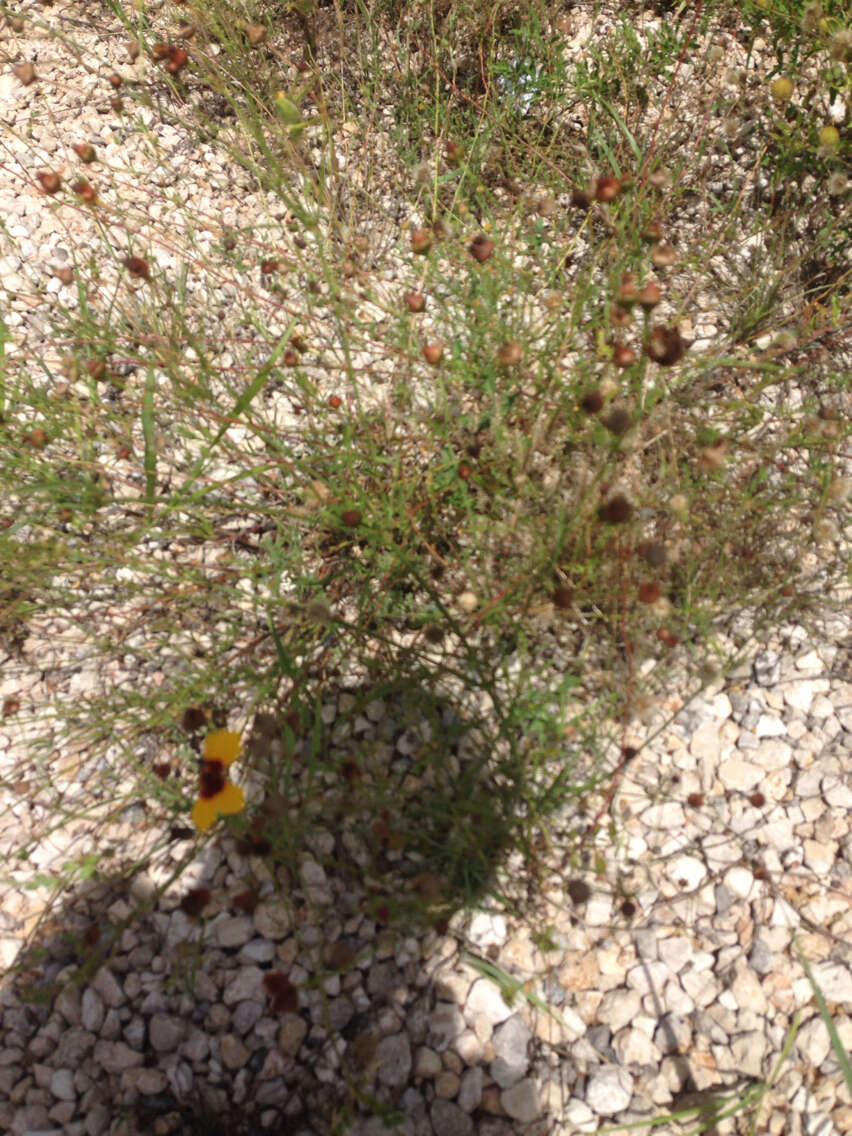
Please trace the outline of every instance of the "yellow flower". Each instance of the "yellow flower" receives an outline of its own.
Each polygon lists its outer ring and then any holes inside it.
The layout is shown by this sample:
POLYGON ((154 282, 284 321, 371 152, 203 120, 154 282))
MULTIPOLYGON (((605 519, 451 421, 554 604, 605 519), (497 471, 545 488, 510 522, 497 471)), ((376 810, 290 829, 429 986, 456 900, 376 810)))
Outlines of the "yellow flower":
POLYGON ((191 813, 191 819, 200 831, 207 831, 219 816, 239 813, 246 807, 243 789, 227 780, 226 769, 240 756, 241 742, 239 733, 221 729, 211 733, 205 738, 202 764, 199 777, 200 793, 191 813))
POLYGON ((230 782, 226 782, 224 788, 213 796, 198 799, 192 809, 191 818, 196 827, 201 831, 207 831, 219 816, 236 814, 244 810, 245 806, 244 793, 240 787, 230 782))
POLYGON ((220 729, 207 735, 205 739, 203 756, 205 761, 216 761, 227 767, 239 758, 241 747, 241 741, 238 733, 224 729, 220 729))

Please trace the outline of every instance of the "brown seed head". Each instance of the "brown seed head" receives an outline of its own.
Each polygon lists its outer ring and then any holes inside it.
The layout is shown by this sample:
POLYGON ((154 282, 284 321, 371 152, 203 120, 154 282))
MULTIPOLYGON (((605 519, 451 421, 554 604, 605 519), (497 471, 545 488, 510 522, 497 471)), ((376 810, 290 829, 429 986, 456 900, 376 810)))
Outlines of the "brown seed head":
POLYGON ((145 279, 150 279, 150 266, 145 258, 133 256, 123 258, 122 263, 131 277, 145 279))
POLYGON ((621 191, 622 185, 620 180, 611 176, 606 176, 598 178, 595 188, 595 199, 600 202, 610 202, 616 198, 621 191))
POLYGON ((250 46, 255 47, 260 45, 266 40, 267 34, 267 30, 266 26, 257 24, 246 23, 246 36, 250 46))
POLYGON ((47 446, 49 439, 47 433, 43 427, 35 427, 24 435, 24 441, 35 450, 42 450, 47 446))
POLYGON ((523 357, 523 349, 519 341, 515 340, 506 343, 501 346, 497 354, 498 362, 503 366, 512 366, 518 364, 523 357))
POLYGON ((73 192, 87 203, 94 203, 97 199, 97 193, 94 187, 86 179, 80 179, 72 185, 73 192))
POLYGON ((75 143, 73 147, 74 151, 83 162, 90 163, 96 159, 96 152, 94 146, 88 143, 75 143))
POLYGON ((626 497, 620 493, 615 495, 598 508, 598 518, 603 522, 613 524, 627 523, 633 515, 633 507, 626 497))
POLYGON ((125 47, 131 62, 135 62, 140 53, 140 43, 136 40, 131 40, 126 43, 125 47))
POLYGON ((121 76, 116 73, 112 73, 107 80, 114 89, 119 89, 123 84, 123 80, 121 76))
POLYGON ((643 582, 639 587, 637 592, 640 602, 649 604, 654 603, 660 598, 661 590, 658 583, 652 581, 650 582, 643 582))
POLYGON ((564 610, 570 608, 573 602, 573 589, 566 585, 559 585, 554 591, 551 598, 554 606, 559 609, 564 610))
POLYGON ((469 252, 478 263, 483 263, 489 259, 493 252, 495 247, 494 242, 488 238, 483 234, 479 234, 473 238, 469 246, 469 252))
POLYGON ((632 323, 633 319, 632 315, 629 309, 619 304, 614 304, 611 309, 610 314, 610 319, 613 326, 617 328, 623 328, 628 326, 632 323))
POLYGON ((660 267, 667 267, 673 265, 677 259, 677 253, 673 246, 669 243, 664 241, 660 241, 653 246, 651 250, 651 259, 655 266, 660 267))
POLYGON ((581 398, 581 405, 584 411, 590 414, 597 414, 602 410, 604 403, 604 399, 602 393, 596 389, 588 392, 581 398))
POLYGON ((645 346, 645 351, 648 357, 662 366, 672 366, 683 358, 685 351, 685 344, 680 333, 679 329, 676 325, 672 327, 655 326, 651 331, 645 346))
POLYGON ((169 60, 166 65, 166 69, 171 75, 176 75, 187 65, 189 58, 188 54, 184 49, 175 47, 170 49, 169 54, 169 60))
POLYGON ((404 301, 410 312, 415 313, 420 313, 426 308, 426 297, 422 293, 414 292, 409 292, 404 295, 404 301))
POLYGON ((36 174, 43 190, 46 194, 55 194, 61 187, 61 177, 56 171, 43 171, 36 174))
POLYGON ((431 230, 423 228, 416 228, 411 230, 410 237, 412 251, 416 254, 424 255, 428 253, 432 246, 433 240, 433 234, 431 230))
POLYGON ((432 342, 424 345, 422 352, 425 359, 430 365, 437 366, 442 360, 444 349, 442 344, 438 342, 432 342))
POLYGON ((362 522, 362 513, 356 509, 347 509, 341 515, 341 519, 343 524, 348 527, 357 527, 362 522))
POLYGON ((15 75, 24 86, 28 86, 35 81, 37 77, 34 65, 28 61, 14 66, 13 71, 15 75))
POLYGON ((637 301, 644 307, 649 308, 655 306, 661 301, 662 295, 661 290, 655 281, 650 281, 643 286, 639 291, 636 297, 637 301))
POLYGON ((448 164, 453 167, 460 165, 464 157, 465 153, 464 147, 451 140, 448 140, 445 149, 445 157, 448 164))
POLYGON ((632 424, 632 418, 629 412, 623 407, 616 407, 611 410, 609 414, 602 419, 604 425, 613 435, 620 436, 626 433, 630 428, 632 424))
POLYGON ((616 366, 623 368, 633 365, 636 361, 636 354, 632 348, 624 344, 616 343, 613 347, 613 361, 616 366))

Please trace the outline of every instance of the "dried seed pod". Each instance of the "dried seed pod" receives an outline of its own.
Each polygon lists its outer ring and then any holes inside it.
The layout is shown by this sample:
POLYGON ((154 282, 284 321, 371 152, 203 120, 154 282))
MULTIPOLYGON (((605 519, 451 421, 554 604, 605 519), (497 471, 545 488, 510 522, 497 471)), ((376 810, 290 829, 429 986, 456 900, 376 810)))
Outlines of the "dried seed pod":
POLYGON ((628 522, 633 514, 633 506, 624 495, 619 493, 615 495, 598 508, 597 514, 600 521, 611 524, 620 524, 628 522))
POLYGON ((501 346, 497 354, 498 362, 503 366, 512 366, 518 364, 523 357, 523 349, 519 341, 515 340, 506 343, 501 346))
POLYGON ((617 343, 613 345, 613 361, 616 366, 623 368, 629 367, 636 362, 636 354, 632 348, 624 344, 617 343))
POLYGON ((131 277, 150 280, 150 266, 145 258, 133 256, 123 258, 122 263, 131 277))
POLYGON ((668 242, 664 241, 660 241, 653 246, 650 253, 652 262, 658 267, 667 267, 673 265, 677 259, 677 253, 673 246, 668 242))
POLYGON ((686 347, 677 325, 670 327, 657 326, 652 328, 648 339, 645 345, 645 351, 648 357, 662 366, 672 366, 683 358, 686 347))
POLYGON ((74 143, 73 148, 80 160, 87 164, 95 161, 96 157, 95 147, 88 143, 74 143))
POLYGON ((166 65, 166 69, 171 75, 176 75, 185 67, 189 60, 188 52, 181 48, 174 47, 170 49, 168 61, 166 65))
POLYGON ((581 398, 581 405, 584 411, 590 414, 597 414, 602 410, 604 403, 604 399, 601 391, 596 389, 588 392, 581 398))
POLYGON ((444 349, 442 344, 437 341, 432 343, 428 343, 423 347, 422 352, 425 359, 431 366, 437 366, 442 360, 444 349))
POLYGON ((704 473, 716 472, 722 468, 725 462, 729 447, 727 439, 718 439, 716 443, 701 450, 698 463, 700 471, 704 473))
POLYGON ((595 188, 595 200, 606 203, 615 199, 621 191, 622 187, 622 182, 617 178, 610 176, 603 176, 598 179, 595 188))
POLYGON ((42 171, 37 174, 37 178, 46 194, 55 194, 61 187, 61 176, 55 171, 42 171))
POLYGON ((88 203, 93 203, 97 201, 97 193, 94 187, 86 179, 81 179, 73 184, 72 188, 75 194, 79 196, 84 201, 88 203))
POLYGON ((432 246, 433 240, 433 234, 431 230, 422 228, 416 228, 411 230, 410 239, 412 251, 416 254, 424 255, 428 253, 432 246))
POLYGON ((362 513, 356 509, 347 509, 341 515, 342 523, 348 527, 356 527, 361 524, 362 518, 362 513))
POLYGON ((473 238, 469 246, 469 252, 478 263, 483 263, 489 259, 493 252, 495 246, 493 241, 488 238, 483 234, 479 234, 473 238))
POLYGON ((615 407, 602 419, 603 425, 613 434, 617 436, 621 436, 629 430, 632 424, 632 418, 629 412, 623 407, 615 407))
POLYGON ((559 585, 554 591, 551 598, 554 607, 563 610, 570 608, 573 602, 573 589, 566 585, 559 585))
POLYGON ((33 63, 28 61, 23 63, 14 65, 13 72, 20 82, 25 86, 32 84, 37 77, 33 63))
POLYGON ((420 313, 426 308, 426 297, 422 293, 414 292, 405 293, 404 299, 409 311, 413 313, 420 313))
POLYGON ((655 282, 651 281, 643 286, 639 291, 636 297, 637 301, 645 308, 650 308, 656 305, 661 301, 662 295, 661 290, 655 282))
POLYGON ((445 157, 448 164, 453 167, 459 166, 464 158, 465 152, 464 147, 451 140, 448 140, 445 147, 445 157))
POLYGON ((267 37, 267 27, 259 24, 247 23, 245 29, 247 38, 250 46, 255 47, 263 43, 267 37))
POLYGON ((661 597, 661 590, 659 584, 653 581, 648 582, 643 582, 639 587, 637 593, 640 602, 648 604, 655 603, 661 597))

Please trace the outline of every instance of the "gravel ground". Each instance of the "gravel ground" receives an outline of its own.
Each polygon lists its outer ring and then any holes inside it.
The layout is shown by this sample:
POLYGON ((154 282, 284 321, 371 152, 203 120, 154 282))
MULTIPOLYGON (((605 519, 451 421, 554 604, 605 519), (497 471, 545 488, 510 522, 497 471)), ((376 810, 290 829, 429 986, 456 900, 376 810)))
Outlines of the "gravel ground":
MULTIPOLYGON (((722 1093, 747 1090, 774 1070, 795 1015, 800 1025, 792 1049, 760 1106, 759 1132, 838 1136, 852 1130, 852 1102, 791 939, 811 962, 844 1046, 852 1044, 852 623, 848 610, 813 627, 786 625, 752 648, 750 661, 687 703, 672 691, 645 728, 649 737, 670 714, 676 717, 628 764, 616 798, 620 838, 600 842, 596 865, 554 862, 524 920, 484 911, 453 919, 445 932, 393 937, 365 909, 369 886, 349 870, 358 848, 319 824, 296 871, 282 874, 225 838, 208 846, 147 914, 124 925, 135 905, 178 868, 179 852, 137 873, 131 884, 84 886, 43 919, 45 896, 10 887, 0 917, 0 959, 21 969, 0 991, 0 1127, 18 1136, 221 1131, 379 1134, 383 1121, 367 1117, 355 1087, 399 1118, 398 1132, 444 1136, 570 1135, 696 1105, 709 1109, 722 1093), (37 996, 71 973, 73 957, 61 932, 99 927, 110 947, 108 964, 55 999, 37 996), (210 891, 201 920, 185 913, 180 900, 192 887, 210 891), (484 971, 491 964, 521 985, 508 1003, 484 971), (36 926, 44 954, 18 954, 36 926)), ((60 163, 70 129, 99 147, 114 168, 149 169, 130 208, 161 226, 171 220, 157 194, 164 184, 200 184, 197 216, 211 219, 210 242, 220 226, 270 211, 217 156, 151 116, 162 149, 154 166, 110 107, 103 74, 90 72, 55 40, 30 31, 15 39, 6 28, 3 45, 35 65, 38 81, 27 86, 7 67, 0 76, 5 136, 0 202, 15 248, 0 263, 3 287, 14 295, 6 317, 19 351, 45 351, 45 300, 56 295, 73 308, 75 293, 54 273, 95 239, 79 209, 56 210, 33 183, 33 171, 60 163)), ((0 697, 18 700, 32 712, 25 722, 8 717, 0 730, 0 771, 10 777, 43 709, 109 681, 133 681, 133 661, 97 675, 78 657, 81 641, 40 633, 4 671, 0 697)), ((45 7, 42 18, 106 52, 127 79, 150 80, 152 62, 127 60, 121 26, 94 4, 45 7)), ((392 703, 375 703, 359 728, 403 765, 417 748, 392 703)), ((40 843, 29 865, 45 873, 86 843, 85 827, 70 825, 40 843)), ((38 819, 20 795, 5 793, 1 848, 12 848, 38 819)), ((141 858, 147 847, 144 819, 126 815, 115 831, 141 858)), ((55 776, 76 775, 86 756, 63 753, 55 776)), ((697 328, 709 348, 721 325, 718 311, 697 328)), ((738 1128, 734 1118, 714 1126, 719 1135, 738 1128)), ((333 723, 340 704, 328 701, 323 716, 333 723)))

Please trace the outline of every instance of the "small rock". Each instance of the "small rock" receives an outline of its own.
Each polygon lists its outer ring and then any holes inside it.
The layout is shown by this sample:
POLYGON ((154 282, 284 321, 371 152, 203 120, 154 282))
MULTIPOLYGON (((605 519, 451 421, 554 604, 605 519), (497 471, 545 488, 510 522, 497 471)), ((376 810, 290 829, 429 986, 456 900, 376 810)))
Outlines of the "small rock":
POLYGON ((483 1081, 483 1068, 478 1065, 467 1069, 462 1076, 457 1101, 460 1108, 467 1113, 473 1112, 479 1105, 482 1099, 483 1081))
POLYGON ((252 917, 257 934, 263 938, 275 941, 285 939, 292 929, 292 921, 289 909, 283 901, 269 901, 259 905, 255 910, 252 917))
POLYGON ((462 1034, 466 1028, 465 1020, 458 1007, 453 1003, 446 1003, 438 1002, 429 1017, 429 1039, 432 1046, 439 1052, 446 1050, 452 1042, 462 1034))
POLYGON ((102 1040, 97 1042, 94 1048, 94 1061, 108 1073, 120 1073, 126 1069, 141 1065, 144 1061, 144 1054, 132 1049, 124 1043, 119 1041, 106 1041, 102 1040))
POLYGON ((765 770, 758 766, 735 755, 720 763, 718 770, 718 776, 725 789, 735 791, 745 792, 754 789, 760 782, 764 776, 765 770))
POLYGON ((641 1030, 628 1027, 619 1032, 613 1040, 614 1049, 619 1063, 624 1066, 658 1064, 662 1058, 662 1054, 646 1033, 641 1030))
POLYGON ((599 1022, 608 1026, 612 1032, 616 1033, 631 1022, 640 1011, 641 999, 639 992, 634 989, 619 988, 605 993, 597 1011, 597 1018, 599 1022))
POLYGON ((255 966, 248 965, 242 967, 230 976, 223 993, 223 1001, 226 1005, 230 1006, 246 1000, 253 1000, 262 1002, 266 1000, 263 984, 264 971, 255 966))
POLYGON ((379 1042, 377 1054, 379 1080, 391 1087, 398 1087, 404 1085, 408 1079, 412 1066, 412 1057, 409 1039, 407 1033, 401 1032, 384 1038, 379 1042))
POLYGON ((251 916, 233 916, 223 913, 208 924, 206 933, 214 944, 224 949, 245 946, 253 936, 255 924, 251 916))
POLYGON ((762 1031, 751 1031, 747 1033, 734 1036, 732 1043, 732 1056, 734 1068, 741 1074, 759 1079, 762 1075, 763 1062, 767 1049, 767 1039, 762 1031))
POLYGON ((507 926, 505 918, 501 915, 484 912, 475 912, 471 918, 468 936, 473 944, 483 949, 492 944, 500 946, 505 942, 507 935, 507 926))
POLYGON ((613 1116, 629 1107, 632 1096, 633 1082, 629 1074, 621 1068, 611 1066, 595 1072, 590 1078, 586 1088, 586 1103, 598 1116, 613 1116))
POLYGON ((531 1123, 539 1114, 541 1108, 537 1089, 534 1081, 530 1078, 525 1078, 501 1093, 500 1100, 505 1113, 513 1119, 523 1123, 531 1123))
POLYGON ((434 1136, 470 1136, 474 1129, 472 1118, 456 1104, 450 1101, 438 1098, 434 1101, 430 1110, 430 1117, 434 1136))
POLYGON ((105 1009, 104 1002, 94 988, 90 986, 83 991, 81 1001, 81 1021, 84 1028, 89 1031, 96 1034, 100 1032, 105 1016, 105 1009))
POLYGON ((325 871, 321 865, 315 861, 307 858, 301 863, 300 874, 301 881, 307 900, 319 906, 327 906, 333 902, 333 895, 325 871))
POLYGON ((185 1038, 187 1026, 184 1020, 162 1014, 156 1014, 150 1019, 149 1028, 149 1037, 152 1048, 161 1053, 169 1053, 174 1051, 185 1038))
POLYGON ((766 650, 755 657, 752 668, 755 682, 759 685, 767 687, 776 685, 780 681, 781 673, 781 658, 775 651, 766 650))
POLYGON ((107 1006, 114 1008, 121 1006, 126 1000, 124 992, 116 979, 106 967, 102 967, 97 973, 91 985, 95 991, 107 1006))
POLYGON ((687 1018, 675 1013, 666 1013, 660 1020, 654 1035, 654 1043, 660 1052, 666 1056, 679 1053, 684 1054, 688 1052, 692 1039, 692 1028, 687 1018))
POLYGON ((50 1081, 50 1092, 57 1099, 63 1101, 71 1101, 76 1099, 76 1091, 74 1085, 74 1080, 72 1072, 66 1069, 58 1069, 52 1075, 50 1081))
POLYGON ((758 937, 754 939, 749 957, 749 964, 756 973, 762 977, 772 972, 774 963, 772 951, 764 941, 764 940, 758 937))
POLYGON ((286 1056, 293 1057, 297 1055, 308 1032, 308 1025, 300 1015, 292 1013, 284 1013, 281 1017, 281 1024, 278 1036, 278 1049, 286 1056))
POLYGON ((164 1092, 168 1086, 168 1079, 166 1073, 161 1070, 153 1068, 144 1068, 139 1070, 134 1070, 138 1075, 135 1080, 135 1088, 141 1094, 151 1096, 164 1092))
POLYGON ((480 978, 471 987, 466 1004, 466 1010, 468 1014, 483 1014, 494 1026, 506 1020, 512 1014, 512 1010, 505 1002, 498 987, 491 981, 485 978, 480 978))
POLYGON ((810 1068, 817 1069, 828 1056, 831 1049, 831 1041, 825 1024, 820 1016, 816 1016, 800 1028, 796 1038, 796 1047, 806 1060, 810 1068))
POLYGON ((495 1030, 492 1042, 496 1058, 490 1065, 490 1073, 495 1082, 503 1089, 511 1087, 525 1075, 529 1064, 528 1047, 531 1036, 531 1032, 519 1015, 514 1014, 495 1030))
POLYGON ((460 1087, 460 1078, 456 1073, 449 1070, 444 1070, 436 1077, 434 1085, 436 1096, 446 1099, 452 1099, 456 1097, 460 1087))
POLYGON ((438 1053, 426 1046, 422 1046, 418 1050, 415 1057, 414 1070, 415 1076, 431 1078, 437 1076, 443 1067, 441 1059, 438 1053))
POLYGON ((225 1034, 220 1041, 220 1051, 222 1061, 226 1068, 235 1071, 244 1067, 251 1057, 251 1050, 238 1038, 232 1034, 225 1034))

